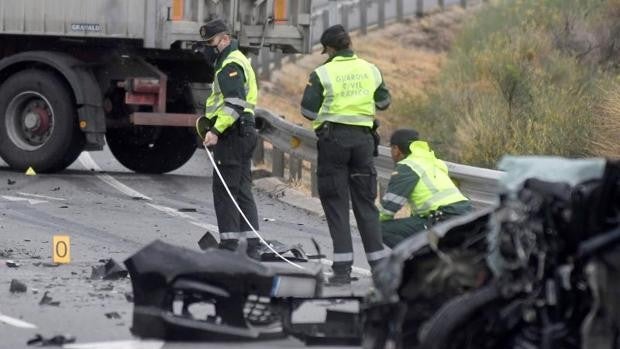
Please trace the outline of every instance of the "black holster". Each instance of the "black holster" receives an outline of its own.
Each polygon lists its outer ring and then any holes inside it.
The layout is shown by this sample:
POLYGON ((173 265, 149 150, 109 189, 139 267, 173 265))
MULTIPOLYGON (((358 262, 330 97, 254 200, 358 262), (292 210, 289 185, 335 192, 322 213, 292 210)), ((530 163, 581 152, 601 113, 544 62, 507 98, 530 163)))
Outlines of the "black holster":
POLYGON ((379 130, 378 129, 380 125, 379 121, 375 119, 373 122, 373 125, 371 131, 372 136, 374 140, 374 147, 373 156, 376 157, 380 154, 379 153, 378 148, 380 144, 380 136, 377 130, 379 130))

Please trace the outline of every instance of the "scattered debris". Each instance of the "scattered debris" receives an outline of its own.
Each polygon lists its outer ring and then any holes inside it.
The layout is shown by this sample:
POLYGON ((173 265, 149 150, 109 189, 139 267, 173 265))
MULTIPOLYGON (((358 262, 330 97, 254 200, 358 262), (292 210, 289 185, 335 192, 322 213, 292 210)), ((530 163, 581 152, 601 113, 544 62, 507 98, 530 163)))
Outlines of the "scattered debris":
POLYGON ((8 179, 7 181, 8 185, 13 185, 17 182, 11 179, 8 179))
POLYGON ((0 258, 7 258, 11 256, 13 252, 13 250, 11 249, 2 249, 4 250, 0 250, 0 258))
POLYGON ((121 315, 117 312, 111 312, 103 314, 109 319, 120 319, 121 317, 121 315))
POLYGON ((75 343, 76 339, 74 336, 66 335, 57 335, 50 338, 44 338, 42 335, 38 334, 35 337, 27 341, 28 346, 34 345, 39 346, 62 346, 65 344, 75 343))
POLYGON ((274 222, 277 220, 273 218, 263 218, 263 221, 268 222, 274 222))
POLYGON ((106 264, 98 266, 92 268, 90 279, 97 280, 101 279, 106 280, 116 280, 121 279, 126 277, 128 273, 126 269, 122 266, 112 259, 103 259, 99 261, 106 264))
POLYGON ((34 262, 32 263, 34 266, 38 266, 37 267, 42 265, 42 262, 34 262))
POLYGON ((30 242, 32 240, 29 239, 25 239, 22 241, 26 242, 30 242))
POLYGON ((179 208, 178 211, 181 212, 196 212, 198 211, 194 208, 179 208))
POLYGON ((56 191, 60 190, 60 187, 55 187, 50 190, 52 191, 56 191))
POLYGON ((66 205, 62 205, 64 206, 59 206, 59 208, 63 208, 64 209, 69 207, 66 205))
POLYGON ((201 249, 201 250, 205 250, 209 248, 215 248, 218 246, 218 242, 210 231, 206 231, 206 232, 203 236, 198 242, 198 244, 201 249))
MULTIPOLYGON (((291 261, 296 262, 307 262, 309 258, 306 255, 301 245, 301 244, 290 246, 284 244, 276 240, 267 240, 270 246, 281 255, 291 261)), ((273 251, 263 244, 258 247, 258 251, 257 251, 261 261, 271 261, 278 262, 283 260, 276 255, 273 251)))
POLYGON ((21 266, 22 265, 12 260, 6 260, 6 262, 5 262, 8 267, 13 268, 17 268, 21 266))
POLYGON ((27 286, 22 282, 16 279, 12 279, 10 285, 10 293, 22 293, 27 291, 27 286))
POLYGON ((52 297, 48 296, 49 291, 45 291, 45 292, 42 298, 39 303, 39 305, 60 306, 60 301, 54 301, 53 302, 52 297))
POLYGON ((60 265, 60 264, 45 262, 41 264, 44 267, 59 267, 60 265))
POLYGON ((141 196, 135 196, 131 198, 133 199, 131 200, 140 201, 146 201, 146 198, 141 196))

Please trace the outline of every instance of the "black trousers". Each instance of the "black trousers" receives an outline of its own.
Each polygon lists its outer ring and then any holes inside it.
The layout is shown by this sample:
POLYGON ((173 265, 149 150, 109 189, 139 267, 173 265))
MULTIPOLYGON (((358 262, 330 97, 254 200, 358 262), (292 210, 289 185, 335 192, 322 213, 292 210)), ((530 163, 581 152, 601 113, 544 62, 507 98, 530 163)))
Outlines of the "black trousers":
MULTIPOLYGON (((253 124, 246 127, 241 127, 236 123, 219 138, 218 142, 213 148, 215 161, 235 200, 254 228, 258 231, 259 227, 257 209, 251 189, 252 184, 251 173, 251 163, 252 155, 257 143, 258 136, 253 124)), ((213 176, 213 198, 220 236, 221 246, 230 249, 235 249, 240 237, 248 237, 248 248, 258 244, 258 240, 235 206, 214 169, 213 176)))
POLYGON ((350 273, 353 262, 353 251, 349 217, 350 199, 369 264, 373 266, 389 253, 383 247, 379 221, 379 214, 374 202, 377 194, 376 170, 373 162, 374 141, 370 128, 332 123, 326 123, 317 131, 318 141, 318 163, 317 170, 319 195, 326 217, 333 244, 334 254, 332 267, 335 273, 350 273))

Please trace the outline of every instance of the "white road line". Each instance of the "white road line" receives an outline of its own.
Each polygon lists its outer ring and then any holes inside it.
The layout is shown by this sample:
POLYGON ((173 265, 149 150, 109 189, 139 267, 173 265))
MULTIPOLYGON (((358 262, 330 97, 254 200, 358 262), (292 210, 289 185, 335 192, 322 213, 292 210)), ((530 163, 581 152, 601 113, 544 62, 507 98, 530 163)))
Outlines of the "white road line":
MULTIPOLYGON (((153 201, 149 196, 144 195, 120 182, 111 176, 107 174, 102 173, 98 173, 96 176, 105 182, 121 192, 129 196, 139 198, 150 201, 153 201)), ((90 170, 94 170, 97 172, 101 172, 102 170, 98 165, 92 158, 88 152, 82 152, 79 157, 80 161, 84 167, 90 170)))
POLYGON ((66 199, 62 198, 57 198, 44 195, 35 194, 20 192, 17 193, 23 196, 34 197, 46 199, 50 200, 61 201, 66 201, 66 199))
POLYGON ((32 199, 18 197, 10 196, 3 196, 1 197, 7 200, 16 202, 21 201, 26 201, 30 204, 32 205, 44 203, 47 203, 48 201, 32 199))
POLYGON ((63 346, 64 349, 159 349, 164 346, 165 342, 161 341, 153 340, 147 340, 143 341, 137 340, 126 340, 124 341, 118 341, 100 342, 86 343, 68 344, 63 346))
MULTIPOLYGON (((159 211, 175 217, 183 218, 189 221, 189 223, 208 230, 215 233, 220 232, 216 226, 206 223, 202 223, 196 218, 190 215, 170 207, 155 204, 151 203, 147 203, 147 205, 159 211)), ((152 202, 152 199, 120 182, 111 176, 106 174, 97 174, 97 177, 121 192, 132 197, 139 197, 152 202)), ((90 155, 88 152, 82 152, 79 158, 80 161, 85 168, 89 170, 94 170, 97 172, 101 172, 102 170, 90 155)), ((371 272, 369 270, 362 268, 353 266, 352 269, 353 272, 363 276, 370 276, 371 272)), ((334 263, 327 259, 321 259, 321 263, 330 266, 334 263)))
POLYGON ((36 329, 37 327, 36 325, 14 318, 4 315, 0 313, 0 322, 3 322, 9 325, 10 325, 21 328, 32 329, 36 329))

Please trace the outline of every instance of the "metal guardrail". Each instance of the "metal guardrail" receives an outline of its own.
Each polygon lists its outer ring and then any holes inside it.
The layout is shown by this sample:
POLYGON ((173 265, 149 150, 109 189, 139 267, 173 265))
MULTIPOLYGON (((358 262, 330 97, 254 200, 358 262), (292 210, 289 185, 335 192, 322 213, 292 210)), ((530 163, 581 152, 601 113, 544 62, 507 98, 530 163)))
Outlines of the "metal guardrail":
MULTIPOLYGON (((288 154, 289 162, 289 179, 299 179, 303 170, 302 161, 306 161, 311 164, 310 171, 311 184, 313 195, 316 196, 316 171, 317 155, 316 148, 317 136, 310 130, 293 124, 267 110, 258 108, 255 115, 260 134, 263 140, 271 144, 273 148, 271 152, 272 158, 272 174, 284 178, 285 160, 285 154, 288 154)), ((455 181, 463 193, 477 206, 486 206, 492 204, 496 199, 499 178, 504 172, 494 170, 447 162, 451 178, 455 181)), ((378 180, 380 188, 385 189, 394 167, 389 148, 384 146, 379 146, 379 156, 374 159, 378 174, 378 180)), ((264 162, 264 142, 259 142, 259 146, 254 158, 254 162, 264 162)))
MULTIPOLYGON (((311 18, 312 45, 317 45, 322 32, 331 25, 341 24, 350 31, 358 30, 360 34, 365 35, 371 27, 383 28, 389 21, 402 21, 411 16, 421 17, 429 13, 454 5, 458 5, 464 8, 489 0, 336 0, 337 5, 335 10, 331 5, 333 1, 322 1, 314 0, 311 18)), ((272 52, 267 48, 261 48, 259 56, 252 60, 256 71, 261 78, 268 80, 273 70, 280 69, 285 60, 293 62, 297 59, 297 55, 293 54, 286 55, 279 52, 272 52)))

